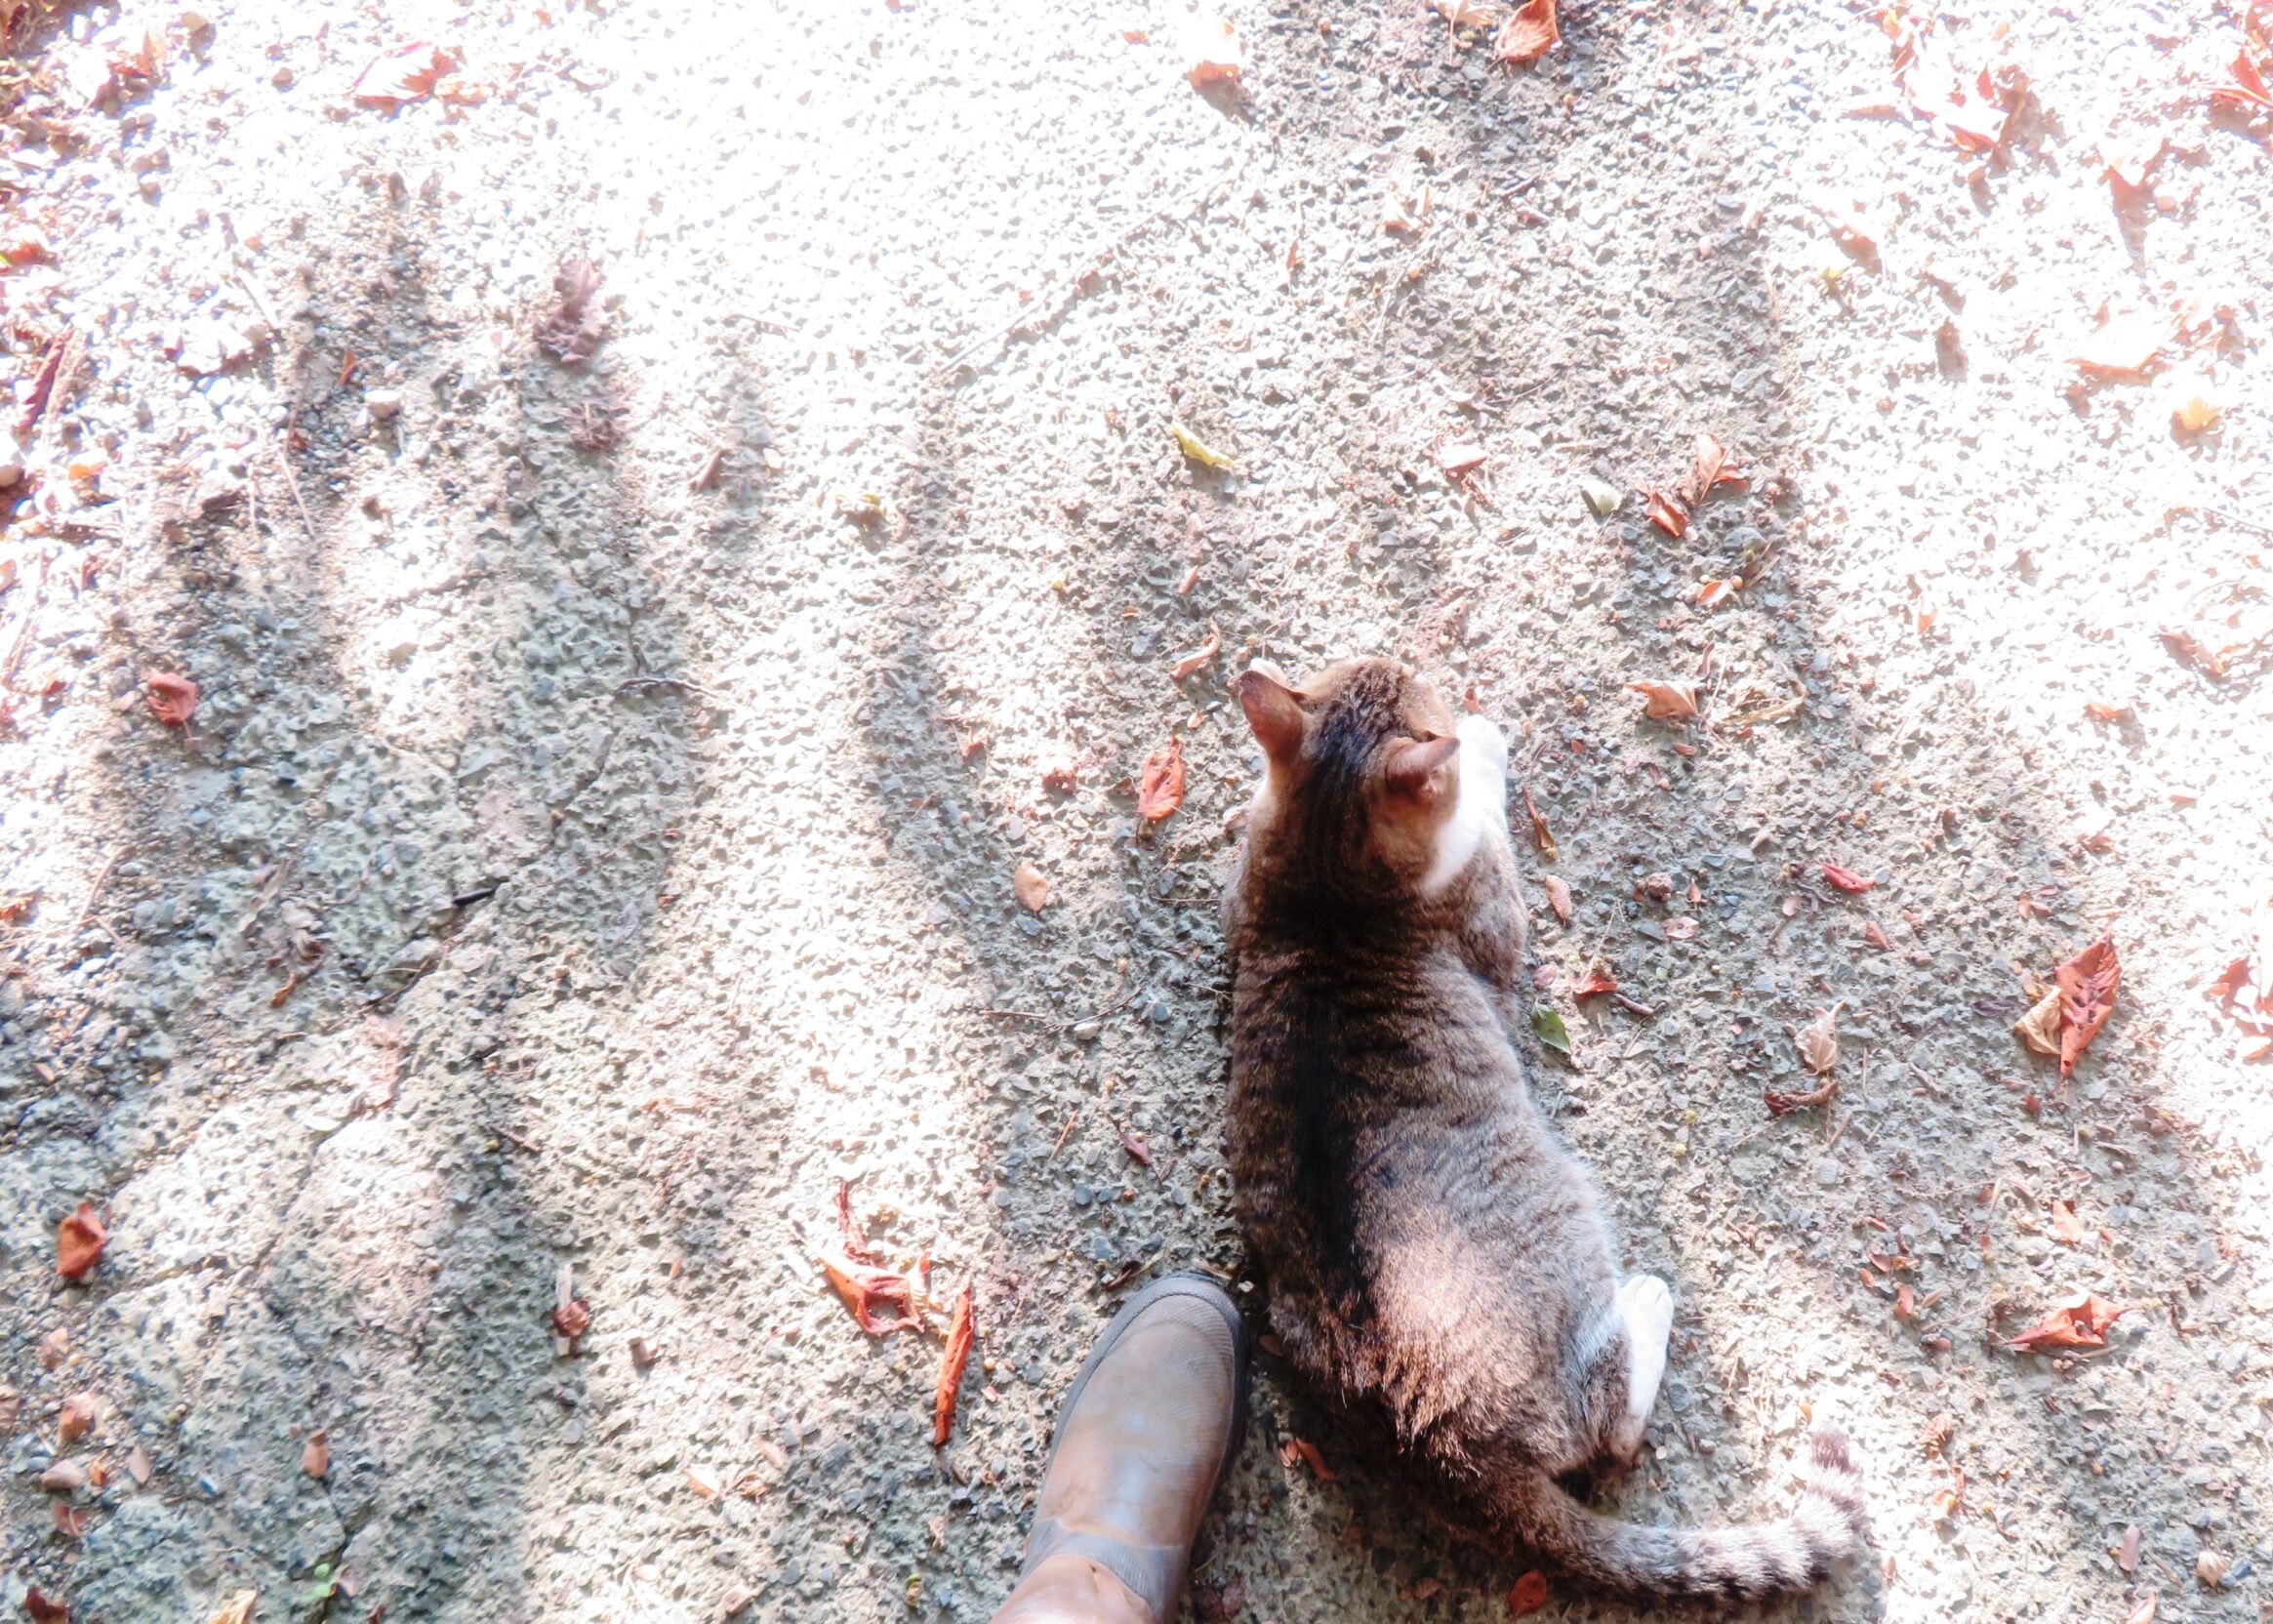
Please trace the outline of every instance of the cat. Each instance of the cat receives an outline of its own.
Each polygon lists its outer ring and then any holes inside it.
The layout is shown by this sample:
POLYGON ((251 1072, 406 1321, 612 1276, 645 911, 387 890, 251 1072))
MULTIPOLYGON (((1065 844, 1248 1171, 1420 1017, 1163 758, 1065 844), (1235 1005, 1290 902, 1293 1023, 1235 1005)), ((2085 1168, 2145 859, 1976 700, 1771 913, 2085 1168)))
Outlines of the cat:
POLYGON ((1339 664, 1298 688, 1262 667, 1241 674, 1235 689, 1267 763, 1224 910, 1233 972, 1229 1133, 1235 1207, 1270 1292, 1272 1326, 1296 1368, 1339 1400, 1377 1406, 1477 1531, 1514 1538, 1594 1585, 1643 1598, 1752 1598, 1807 1589, 1862 1536, 1857 1477, 1840 1433, 1816 1433, 1798 1509, 1784 1521, 1704 1531, 1626 1523, 1588 1510, 1556 1481, 1584 1468, 1634 1460, 1663 1374, 1674 1307, 1670 1289, 1654 1277, 1618 1278, 1610 1233, 1585 1172, 1560 1144, 1530 1097, 1516 1033, 1526 1024, 1526 923, 1507 821, 1505 738, 1482 715, 1456 720, 1432 685, 1390 660, 1339 664))

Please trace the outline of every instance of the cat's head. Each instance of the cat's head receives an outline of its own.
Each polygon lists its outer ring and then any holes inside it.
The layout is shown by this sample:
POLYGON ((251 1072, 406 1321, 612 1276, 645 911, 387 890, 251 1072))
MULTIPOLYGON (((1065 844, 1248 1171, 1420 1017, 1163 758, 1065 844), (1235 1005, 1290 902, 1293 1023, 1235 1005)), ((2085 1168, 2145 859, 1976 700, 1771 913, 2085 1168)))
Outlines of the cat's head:
POLYGON ((1275 891, 1349 903, 1388 901, 1436 888, 1463 841, 1457 812, 1462 779, 1457 718, 1433 685, 1395 661, 1367 658, 1333 666, 1297 687, 1261 666, 1242 674, 1234 685, 1267 763, 1267 776, 1250 808, 1248 870, 1275 891))

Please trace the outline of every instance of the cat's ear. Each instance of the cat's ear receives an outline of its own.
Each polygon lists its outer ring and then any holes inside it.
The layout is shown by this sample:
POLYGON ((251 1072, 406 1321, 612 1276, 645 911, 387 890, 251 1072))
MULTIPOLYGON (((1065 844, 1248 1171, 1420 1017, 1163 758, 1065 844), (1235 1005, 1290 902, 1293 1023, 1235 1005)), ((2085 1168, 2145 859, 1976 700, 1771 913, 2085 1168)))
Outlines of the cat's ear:
POLYGON ((1401 795, 1427 808, 1452 796, 1457 787, 1459 739, 1441 736, 1400 743, 1392 749, 1385 771, 1386 785, 1392 793, 1401 795))
POLYGON ((1234 684, 1254 736, 1274 767, 1284 768, 1298 758, 1305 731, 1304 714, 1297 695, 1274 673, 1258 667, 1241 673, 1234 684))

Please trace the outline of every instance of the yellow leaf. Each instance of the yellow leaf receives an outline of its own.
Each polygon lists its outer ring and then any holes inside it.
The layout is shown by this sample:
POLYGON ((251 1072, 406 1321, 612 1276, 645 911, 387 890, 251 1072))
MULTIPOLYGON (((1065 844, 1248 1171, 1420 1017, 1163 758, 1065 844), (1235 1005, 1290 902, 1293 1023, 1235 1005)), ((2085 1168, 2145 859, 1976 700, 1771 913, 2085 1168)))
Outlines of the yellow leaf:
POLYGON ((1180 450, 1185 456, 1207 467, 1225 470, 1232 470, 1236 465, 1230 457, 1207 446, 1180 423, 1171 423, 1171 431, 1180 450))
POLYGON ((2059 1054, 2060 997, 2056 988, 2050 992, 2011 1028, 2028 1047, 2038 1053, 2057 1058, 2059 1054))

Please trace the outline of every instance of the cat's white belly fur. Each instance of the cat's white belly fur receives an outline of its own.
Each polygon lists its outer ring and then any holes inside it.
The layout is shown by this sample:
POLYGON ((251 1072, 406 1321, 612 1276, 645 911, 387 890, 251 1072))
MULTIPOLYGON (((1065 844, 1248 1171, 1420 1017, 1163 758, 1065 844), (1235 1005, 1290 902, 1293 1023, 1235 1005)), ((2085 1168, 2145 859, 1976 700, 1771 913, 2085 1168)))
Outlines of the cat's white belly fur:
POLYGON ((1436 894, 1460 874, 1488 838, 1507 839, 1507 746, 1501 730, 1485 716, 1470 713, 1459 723, 1456 735, 1460 742, 1457 798, 1453 813, 1440 834, 1436 856, 1419 886, 1423 894, 1436 894))

